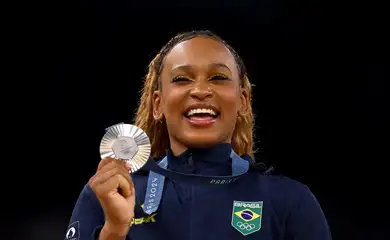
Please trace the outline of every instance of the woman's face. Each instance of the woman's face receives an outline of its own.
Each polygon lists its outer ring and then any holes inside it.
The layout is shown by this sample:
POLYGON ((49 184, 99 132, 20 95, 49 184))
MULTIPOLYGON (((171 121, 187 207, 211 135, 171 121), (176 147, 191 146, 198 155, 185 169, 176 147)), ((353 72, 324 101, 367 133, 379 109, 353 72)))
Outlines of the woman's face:
POLYGON ((154 93, 154 115, 156 119, 164 116, 167 126, 172 150, 175 154, 179 154, 189 148, 198 148, 211 147, 219 143, 230 143, 236 122, 238 113, 247 109, 247 93, 241 89, 238 71, 234 57, 222 43, 212 39, 201 37, 197 37, 178 44, 169 52, 164 60, 162 72, 160 78, 162 88, 154 93))

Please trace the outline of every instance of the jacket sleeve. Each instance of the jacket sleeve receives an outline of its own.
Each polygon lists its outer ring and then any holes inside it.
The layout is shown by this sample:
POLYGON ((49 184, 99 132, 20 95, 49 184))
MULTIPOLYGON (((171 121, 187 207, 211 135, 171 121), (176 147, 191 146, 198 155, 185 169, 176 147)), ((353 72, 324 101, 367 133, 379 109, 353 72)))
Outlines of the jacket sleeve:
POLYGON ((330 230, 327 221, 323 212, 316 198, 309 188, 303 185, 303 188, 299 189, 299 196, 294 202, 294 206, 291 208, 290 213, 287 219, 286 234, 286 240, 330 240, 332 239, 330 230))
POLYGON ((97 240, 101 228, 104 224, 104 214, 96 197, 94 193, 88 184, 86 184, 81 192, 73 210, 68 227, 65 234, 65 240, 97 240))

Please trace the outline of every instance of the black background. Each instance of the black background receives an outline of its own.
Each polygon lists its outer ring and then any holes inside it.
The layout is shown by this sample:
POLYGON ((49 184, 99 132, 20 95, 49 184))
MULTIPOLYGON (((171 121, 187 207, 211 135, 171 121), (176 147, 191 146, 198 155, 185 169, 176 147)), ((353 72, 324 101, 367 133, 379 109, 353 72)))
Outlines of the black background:
MULTIPOLYGON (((257 160, 273 164, 279 174, 284 174, 308 185, 317 197, 328 219, 334 239, 384 239, 389 225, 388 189, 385 163, 389 160, 388 141, 389 106, 385 98, 385 83, 389 78, 387 45, 388 41, 384 7, 372 4, 336 4, 313 1, 307 2, 259 1, 173 1, 169 2, 93 1, 48 2, 39 9, 30 12, 23 25, 26 31, 17 42, 23 50, 16 75, 21 74, 20 80, 5 82, 16 85, 12 103, 5 99, 5 106, 23 125, 21 133, 29 142, 24 160, 12 160, 21 171, 6 170, 7 174, 23 173, 22 184, 8 184, 19 180, 18 174, 4 182, 22 196, 9 199, 11 205, 20 200, 16 208, 4 208, 7 223, 19 230, 8 232, 14 239, 63 239, 74 204, 83 186, 93 174, 99 161, 99 143, 106 127, 119 122, 132 122, 147 65, 163 45, 178 32, 196 29, 212 30, 226 40, 244 59, 252 82, 255 86, 253 104, 256 115, 256 132, 257 160)), ((9 134, 9 141, 19 134, 9 134)), ((11 93, 9 89, 4 87, 4 94, 11 93)))

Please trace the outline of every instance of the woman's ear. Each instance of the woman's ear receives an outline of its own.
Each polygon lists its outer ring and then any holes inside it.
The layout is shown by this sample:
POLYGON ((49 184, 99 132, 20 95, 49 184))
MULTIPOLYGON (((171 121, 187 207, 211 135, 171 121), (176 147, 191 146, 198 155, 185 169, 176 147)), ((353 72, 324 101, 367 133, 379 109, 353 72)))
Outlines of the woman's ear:
POLYGON ((158 91, 154 91, 153 96, 153 116, 156 121, 162 120, 163 116, 163 112, 162 111, 160 91, 156 90, 158 91))
POLYGON ((244 116, 248 114, 248 110, 250 102, 249 95, 248 97, 248 93, 245 88, 241 88, 240 98, 241 104, 240 102, 240 107, 238 111, 239 115, 244 116))

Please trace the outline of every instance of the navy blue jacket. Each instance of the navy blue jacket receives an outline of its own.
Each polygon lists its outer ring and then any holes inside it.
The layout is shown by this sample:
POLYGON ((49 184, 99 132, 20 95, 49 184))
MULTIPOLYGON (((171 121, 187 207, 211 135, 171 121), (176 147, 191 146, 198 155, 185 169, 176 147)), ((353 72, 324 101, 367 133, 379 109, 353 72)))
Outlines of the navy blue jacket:
MULTIPOLYGON (((166 179, 162 198, 158 211, 151 215, 145 215, 142 210, 137 212, 145 198, 147 174, 132 174, 136 190, 136 199, 138 207, 135 212, 135 218, 127 236, 127 240, 201 240, 227 240, 246 239, 269 240, 330 240, 331 237, 327 222, 319 204, 308 187, 298 182, 281 176, 264 175, 253 169, 233 183, 222 185, 196 185, 185 182, 177 182, 166 179)), ((185 173, 195 173, 205 175, 230 175, 232 171, 230 158, 231 146, 227 144, 222 144, 213 149, 203 150, 190 150, 177 157, 168 151, 168 169, 185 173), (188 162, 189 154, 192 154, 192 161, 188 162)), ((98 239, 99 232, 105 221, 103 212, 95 195, 89 185, 85 185, 74 208, 65 239, 70 240, 87 240, 98 239)), ((244 159, 251 161, 248 156, 243 156, 244 159)))

